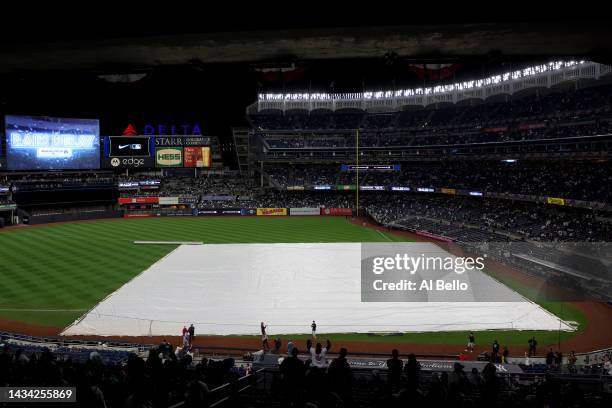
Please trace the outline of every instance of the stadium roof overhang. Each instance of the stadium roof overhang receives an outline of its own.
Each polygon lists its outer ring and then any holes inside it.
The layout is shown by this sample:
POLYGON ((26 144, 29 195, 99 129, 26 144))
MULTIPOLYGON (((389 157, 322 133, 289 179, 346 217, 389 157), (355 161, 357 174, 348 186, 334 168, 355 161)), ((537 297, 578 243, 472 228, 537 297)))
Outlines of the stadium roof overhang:
POLYGON ((0 73, 66 70, 98 70, 104 72, 130 71, 155 67, 188 64, 233 63, 261 63, 267 61, 353 59, 380 58, 391 55, 395 58, 405 58, 419 60, 440 60, 458 58, 481 58, 493 55, 509 56, 516 59, 574 57, 606 63, 612 54, 612 26, 604 22, 574 22, 569 30, 566 22, 520 23, 501 23, 352 27, 305 29, 291 29, 139 36, 133 33, 104 39, 84 37, 80 40, 51 39, 14 44, 5 39, 0 45, 0 73))

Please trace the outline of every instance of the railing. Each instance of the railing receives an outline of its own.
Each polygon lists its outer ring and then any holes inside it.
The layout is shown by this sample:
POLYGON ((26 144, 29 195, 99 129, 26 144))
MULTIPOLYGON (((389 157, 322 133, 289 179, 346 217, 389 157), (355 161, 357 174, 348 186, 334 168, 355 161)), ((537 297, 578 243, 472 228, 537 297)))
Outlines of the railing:
MULTIPOLYGON (((235 398, 254 387, 261 379, 257 378, 263 374, 265 369, 261 368, 253 373, 240 378, 236 381, 224 384, 211 390, 209 396, 209 400, 214 401, 209 404, 209 408, 221 407, 235 398)), ((180 402, 170 406, 169 408, 181 408, 185 406, 185 401, 180 402)))

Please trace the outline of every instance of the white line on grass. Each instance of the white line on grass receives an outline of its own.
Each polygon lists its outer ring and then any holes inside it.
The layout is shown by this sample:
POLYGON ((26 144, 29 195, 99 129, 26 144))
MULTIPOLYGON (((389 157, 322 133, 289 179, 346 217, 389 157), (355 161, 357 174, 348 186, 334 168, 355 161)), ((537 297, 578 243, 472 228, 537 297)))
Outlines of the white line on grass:
POLYGON ((1 307, 0 312, 81 312, 89 310, 87 309, 6 309, 2 308, 1 307))
POLYGON ((392 241, 389 237, 379 230, 375 230, 388 241, 392 241))

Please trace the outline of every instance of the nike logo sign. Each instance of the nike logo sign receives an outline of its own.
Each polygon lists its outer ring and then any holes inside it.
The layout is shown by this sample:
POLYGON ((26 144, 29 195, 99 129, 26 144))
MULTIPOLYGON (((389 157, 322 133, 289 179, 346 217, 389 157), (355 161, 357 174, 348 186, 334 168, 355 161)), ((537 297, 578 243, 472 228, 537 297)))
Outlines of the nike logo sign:
POLYGON ((119 149, 123 149, 130 146, 129 144, 125 145, 119 145, 119 149))

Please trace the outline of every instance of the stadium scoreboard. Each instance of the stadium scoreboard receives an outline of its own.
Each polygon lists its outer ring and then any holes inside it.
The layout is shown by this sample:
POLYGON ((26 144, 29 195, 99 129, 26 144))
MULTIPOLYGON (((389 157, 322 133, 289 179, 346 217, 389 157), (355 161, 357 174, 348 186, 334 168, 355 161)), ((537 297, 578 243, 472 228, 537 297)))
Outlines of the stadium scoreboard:
POLYGON ((72 170, 123 169, 147 169, 171 167, 196 168, 210 168, 212 159, 211 148, 212 138, 207 136, 156 136, 152 135, 140 136, 108 136, 100 137, 100 128, 98 119, 77 119, 52 117, 5 115, 5 135, 0 134, 0 170, 25 171, 72 170))
POLYGON ((12 170, 75 170, 98 169, 100 165, 99 121, 95 119, 80 119, 6 115, 5 121, 7 169, 12 170))

